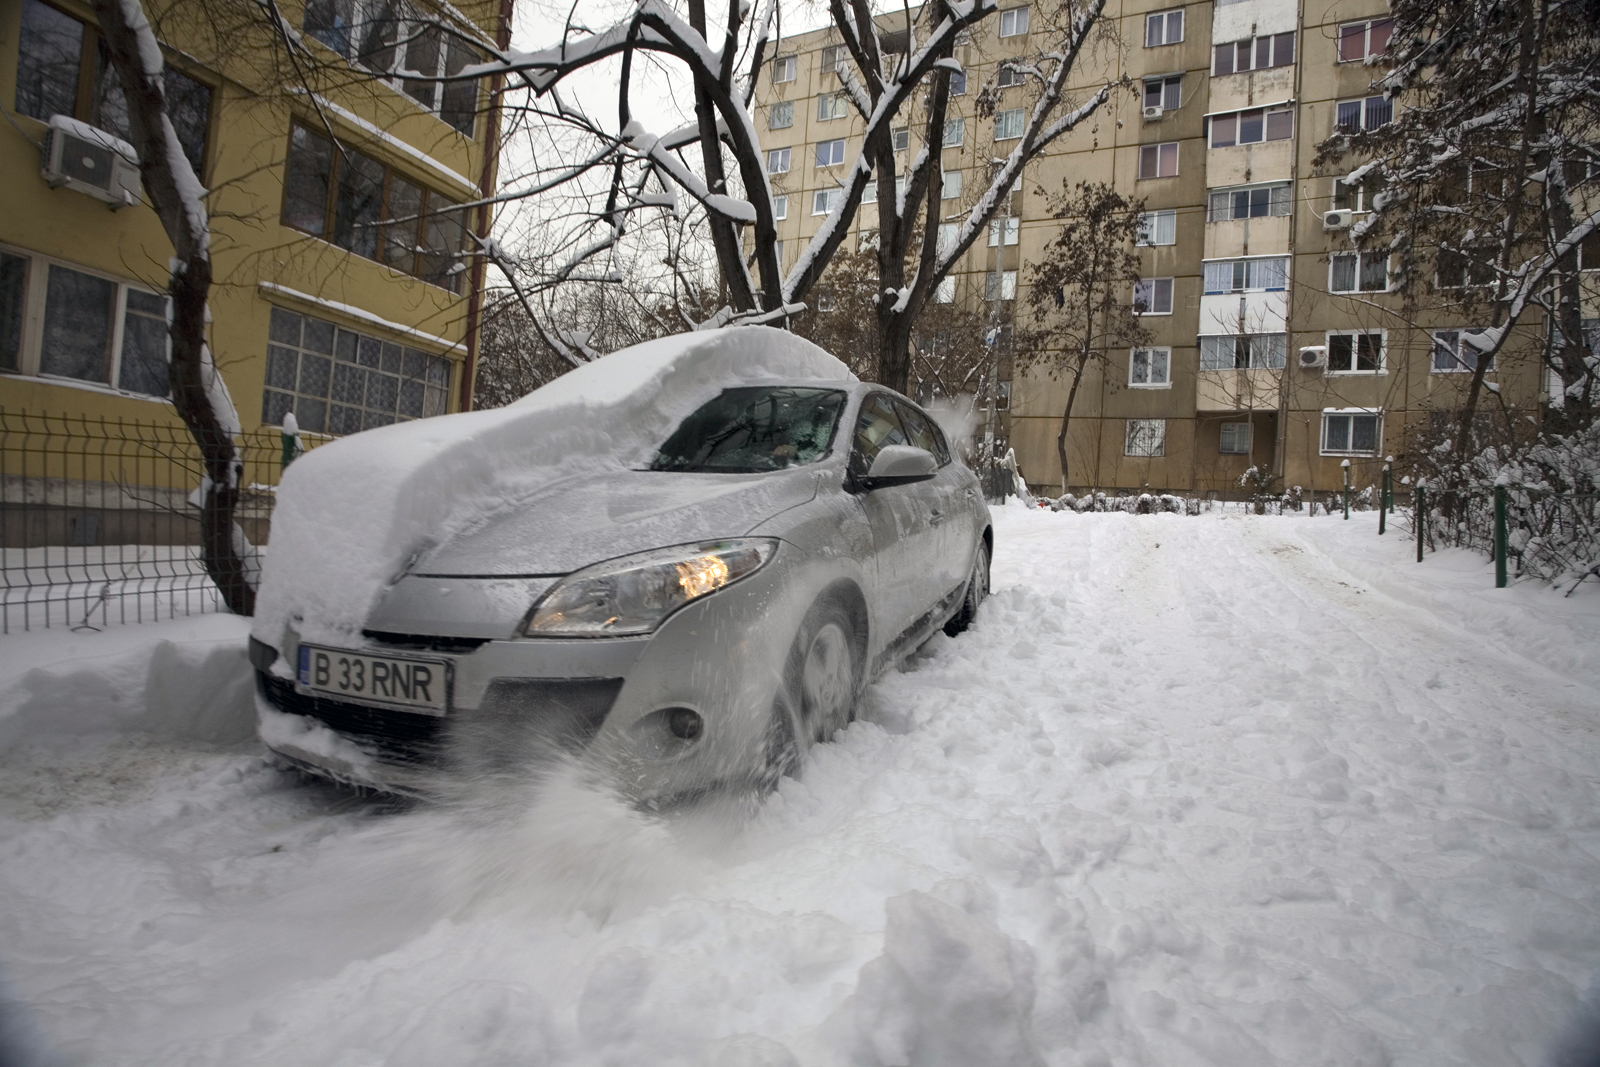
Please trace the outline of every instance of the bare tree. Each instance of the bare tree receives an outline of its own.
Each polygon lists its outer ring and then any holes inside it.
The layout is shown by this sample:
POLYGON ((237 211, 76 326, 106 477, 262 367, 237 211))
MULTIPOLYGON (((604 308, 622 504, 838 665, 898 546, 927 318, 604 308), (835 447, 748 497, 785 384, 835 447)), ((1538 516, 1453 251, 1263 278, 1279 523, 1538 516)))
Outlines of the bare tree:
POLYGON ((1411 308, 1427 302, 1456 308, 1464 320, 1486 323, 1458 356, 1472 371, 1464 403, 1455 416, 1451 445, 1457 457, 1469 457, 1488 368, 1532 311, 1543 310, 1549 326, 1540 357, 1562 382, 1552 401, 1568 426, 1586 425, 1595 415, 1597 363, 1583 337, 1578 253, 1600 226, 1592 176, 1600 175, 1600 47, 1600 8, 1559 0, 1393 0, 1393 39, 1386 54, 1368 61, 1394 64, 1371 84, 1380 96, 1341 106, 1338 131, 1320 146, 1318 163, 1331 166, 1350 154, 1367 158, 1343 179, 1372 212, 1350 231, 1364 254, 1399 257, 1393 283, 1411 308))
POLYGON ((1030 265, 1027 310, 1029 326, 1015 356, 1020 368, 1030 368, 1068 384, 1056 441, 1063 494, 1069 491, 1070 469, 1067 444, 1071 417, 1086 370, 1092 365, 1107 366, 1109 348, 1141 344, 1150 338, 1138 319, 1139 306, 1134 297, 1139 281, 1139 259, 1132 249, 1140 231, 1143 200, 1129 200, 1107 184, 1082 182, 1073 188, 1064 181, 1062 193, 1053 199, 1051 217, 1062 224, 1040 261, 1030 265))
POLYGON ((874 316, 880 380, 903 390, 909 386, 914 325, 953 266, 983 232, 1030 161, 1097 111, 1110 98, 1113 82, 1079 95, 1068 88, 1085 47, 1113 32, 1101 19, 1105 0, 1067 0, 1039 14, 1038 51, 1007 65, 1031 90, 1030 108, 986 189, 962 216, 954 239, 940 244, 940 162, 951 76, 965 73, 952 55, 957 36, 998 12, 994 0, 955 4, 937 0, 892 19, 876 18, 866 0, 829 0, 830 23, 850 58, 837 69, 842 94, 864 123, 861 150, 842 174, 837 201, 786 276, 777 259, 773 197, 750 106, 763 71, 778 11, 776 0, 760 8, 732 0, 716 26, 703 0, 689 0, 686 19, 659 0, 642 0, 626 18, 598 31, 583 30, 574 16, 557 45, 531 53, 504 52, 497 61, 462 72, 464 76, 493 72, 511 75, 531 94, 525 116, 563 131, 570 154, 560 167, 548 167, 537 184, 551 191, 582 176, 607 175, 603 209, 591 212, 592 241, 573 240, 573 264, 607 257, 638 211, 680 212, 683 196, 702 209, 727 306, 707 324, 787 321, 809 300, 844 240, 869 183, 876 183, 879 221, 874 316), (669 64, 693 85, 695 122, 665 134, 648 131, 634 116, 634 70, 645 55, 669 64), (564 101, 560 86, 580 72, 614 60, 618 64, 617 121, 613 130, 564 101), (904 175, 898 174, 891 131, 920 109, 923 145, 904 175), (744 241, 746 228, 754 239, 748 261, 744 241))

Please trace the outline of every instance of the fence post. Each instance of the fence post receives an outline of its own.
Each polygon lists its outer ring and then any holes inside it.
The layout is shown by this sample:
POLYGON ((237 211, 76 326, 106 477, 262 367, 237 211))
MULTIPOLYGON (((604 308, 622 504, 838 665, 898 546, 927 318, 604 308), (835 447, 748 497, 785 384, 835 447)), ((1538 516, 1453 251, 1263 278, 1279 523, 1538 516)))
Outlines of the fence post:
POLYGON ((1382 481, 1380 490, 1379 511, 1379 535, 1384 535, 1386 531, 1386 515, 1390 498, 1391 474, 1389 466, 1386 462, 1382 472, 1382 481))
POLYGON ((1342 489, 1343 517, 1344 521, 1349 521, 1350 487, 1350 461, 1346 459, 1341 462, 1342 478, 1342 489))
POLYGON ((1494 551, 1496 588, 1505 588, 1507 584, 1507 498, 1506 487, 1497 484, 1494 488, 1494 551))
POLYGON ((1382 504, 1391 514, 1395 508, 1392 471, 1393 456, 1387 456, 1383 471, 1383 493, 1382 504))
POLYGON ((1415 491, 1414 514, 1414 523, 1416 531, 1416 561, 1419 563, 1423 561, 1424 546, 1424 536, 1426 517, 1426 495, 1424 487, 1419 484, 1415 491))

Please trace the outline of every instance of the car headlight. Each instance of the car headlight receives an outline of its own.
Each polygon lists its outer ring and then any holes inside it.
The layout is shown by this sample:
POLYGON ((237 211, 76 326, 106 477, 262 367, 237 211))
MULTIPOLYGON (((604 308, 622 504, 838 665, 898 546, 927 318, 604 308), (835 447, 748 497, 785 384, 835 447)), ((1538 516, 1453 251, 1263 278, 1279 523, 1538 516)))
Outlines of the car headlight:
POLYGON ((523 627, 523 636, 603 636, 644 634, 652 631, 671 613, 691 601, 710 594, 762 568, 776 552, 776 539, 749 538, 669 547, 609 560, 575 572, 558 581, 535 605, 523 627))

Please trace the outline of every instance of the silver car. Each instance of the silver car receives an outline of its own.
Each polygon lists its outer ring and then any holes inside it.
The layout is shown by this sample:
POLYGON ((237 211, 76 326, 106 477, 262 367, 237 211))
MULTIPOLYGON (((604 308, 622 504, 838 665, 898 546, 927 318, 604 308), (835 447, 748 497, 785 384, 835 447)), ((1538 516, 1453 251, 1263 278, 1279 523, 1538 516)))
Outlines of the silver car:
POLYGON ((728 787, 766 789, 797 767, 803 748, 848 724, 861 688, 942 628, 952 635, 967 627, 987 591, 993 529, 976 475, 956 457, 935 420, 905 396, 866 383, 779 380, 727 389, 682 420, 645 469, 612 471, 558 482, 415 559, 369 610, 359 647, 274 647, 267 632, 251 637, 264 741, 302 768, 349 783, 396 793, 436 795, 442 782, 487 773, 515 774, 551 753, 575 753, 635 801, 651 804, 728 787), (297 733, 275 728, 287 715, 311 721, 297 733))

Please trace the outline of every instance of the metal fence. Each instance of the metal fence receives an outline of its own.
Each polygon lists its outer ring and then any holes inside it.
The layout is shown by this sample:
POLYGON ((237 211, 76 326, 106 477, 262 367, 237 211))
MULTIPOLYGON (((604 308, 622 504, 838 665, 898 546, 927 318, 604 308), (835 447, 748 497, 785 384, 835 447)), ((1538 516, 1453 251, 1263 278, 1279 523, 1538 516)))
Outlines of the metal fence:
MULTIPOLYGON (((220 596, 201 564, 199 510, 189 500, 204 473, 197 447, 179 422, 102 419, 0 408, 0 633, 63 626, 78 629, 221 610, 220 596)), ((277 431, 256 431, 238 439, 244 463, 244 490, 236 519, 248 539, 257 546, 267 542, 276 486, 281 474, 282 440, 277 431)))
POLYGON ((1482 489, 1437 491, 1424 488, 1413 489, 1411 531, 1416 541, 1417 560, 1421 563, 1425 551, 1448 545, 1487 553, 1496 563, 1496 586, 1504 587, 1510 579, 1530 577, 1555 584, 1570 584, 1569 594, 1586 579, 1600 577, 1600 493, 1555 492, 1546 488, 1511 484, 1482 489), (1427 516, 1419 525, 1416 515, 1427 516))

